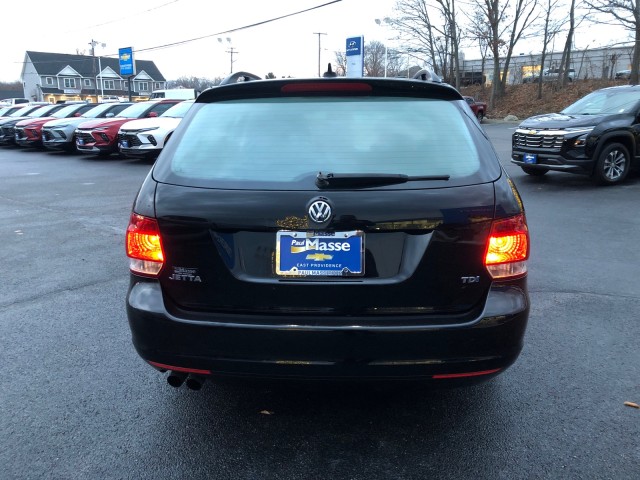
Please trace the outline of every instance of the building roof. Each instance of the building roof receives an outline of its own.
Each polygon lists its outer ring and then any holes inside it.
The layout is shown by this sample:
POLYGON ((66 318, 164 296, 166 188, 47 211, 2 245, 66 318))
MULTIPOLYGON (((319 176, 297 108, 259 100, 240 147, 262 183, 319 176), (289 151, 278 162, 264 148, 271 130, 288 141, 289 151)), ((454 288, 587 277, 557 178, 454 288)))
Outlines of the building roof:
MULTIPOLYGON (((27 51, 26 53, 36 69, 38 75, 55 76, 68 66, 74 69, 77 73, 83 77, 93 77, 97 75, 98 71, 98 57, 91 56, 27 51)), ((155 81, 165 81, 165 79, 158 69, 153 61, 143 60, 136 59, 136 72, 145 72, 155 81)), ((108 66, 116 72, 120 71, 119 58, 100 56, 100 63, 103 70, 108 66)))

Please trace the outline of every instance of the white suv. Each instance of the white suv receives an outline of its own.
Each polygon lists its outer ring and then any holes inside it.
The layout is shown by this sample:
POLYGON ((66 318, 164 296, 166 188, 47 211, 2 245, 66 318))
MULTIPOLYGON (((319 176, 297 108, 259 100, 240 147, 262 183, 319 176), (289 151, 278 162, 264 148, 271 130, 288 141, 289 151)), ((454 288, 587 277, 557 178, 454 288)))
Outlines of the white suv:
POLYGON ((158 117, 133 120, 126 123, 121 126, 118 133, 118 148, 121 154, 127 157, 140 158, 154 158, 158 156, 171 135, 191 106, 194 102, 194 99, 176 104, 158 117))

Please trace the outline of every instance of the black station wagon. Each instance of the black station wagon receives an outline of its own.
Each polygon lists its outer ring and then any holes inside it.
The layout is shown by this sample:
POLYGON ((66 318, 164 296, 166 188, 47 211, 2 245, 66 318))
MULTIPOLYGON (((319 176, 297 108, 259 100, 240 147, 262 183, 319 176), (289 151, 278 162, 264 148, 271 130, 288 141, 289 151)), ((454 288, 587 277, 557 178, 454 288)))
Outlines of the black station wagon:
POLYGON ((366 78, 260 79, 241 72, 201 94, 173 135, 138 192, 125 239, 131 272, 126 306, 135 349, 145 361, 167 375, 170 385, 199 389, 206 378, 227 376, 296 379, 380 380, 407 379, 444 384, 470 383, 496 376, 515 361, 521 350, 530 308, 526 284, 529 237, 523 204, 512 180, 506 175, 488 138, 459 93, 448 85, 417 79, 366 78))

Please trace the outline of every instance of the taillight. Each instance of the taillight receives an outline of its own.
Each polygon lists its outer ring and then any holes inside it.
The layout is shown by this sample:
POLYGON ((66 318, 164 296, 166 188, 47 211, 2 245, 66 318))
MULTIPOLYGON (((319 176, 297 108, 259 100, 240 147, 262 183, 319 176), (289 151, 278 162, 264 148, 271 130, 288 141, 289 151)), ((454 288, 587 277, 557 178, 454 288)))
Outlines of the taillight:
POLYGON ((155 276, 159 273, 163 266, 164 256, 158 223, 155 219, 143 216, 133 213, 130 218, 130 222, 126 234, 126 247, 127 255, 130 259, 130 270, 135 273, 146 275, 155 276))
POLYGON ((511 277, 521 276, 527 272, 526 261, 529 255, 529 235, 525 217, 523 213, 513 217, 497 220, 492 223, 491 232, 488 241, 485 259, 485 265, 493 279, 503 279, 511 277))

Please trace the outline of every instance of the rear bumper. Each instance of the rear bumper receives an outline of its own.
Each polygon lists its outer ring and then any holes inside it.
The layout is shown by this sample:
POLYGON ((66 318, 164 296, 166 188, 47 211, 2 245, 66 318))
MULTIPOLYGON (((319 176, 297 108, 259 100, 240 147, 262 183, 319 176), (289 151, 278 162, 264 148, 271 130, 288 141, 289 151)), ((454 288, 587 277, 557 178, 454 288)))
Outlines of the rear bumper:
POLYGON ((492 286, 483 313, 472 321, 463 324, 430 326, 426 315, 422 326, 402 326, 402 317, 397 317, 398 327, 360 327, 358 317, 349 318, 349 326, 324 326, 322 317, 283 317, 280 324, 274 325, 273 318, 265 318, 262 324, 253 316, 249 324, 246 317, 232 315, 212 315, 210 321, 194 321, 173 316, 165 308, 159 283, 140 281, 133 278, 127 298, 127 311, 134 347, 145 361, 188 369, 209 371, 216 376, 250 376, 274 378, 326 379, 433 379, 441 375, 454 375, 479 372, 484 374, 470 376, 469 381, 490 378, 513 363, 521 352, 529 311, 529 300, 525 289, 513 286, 492 286))

